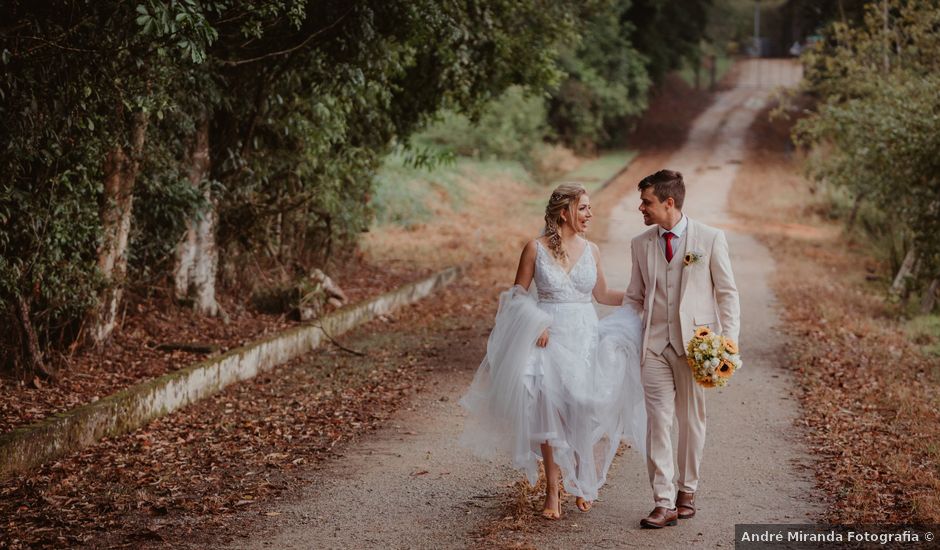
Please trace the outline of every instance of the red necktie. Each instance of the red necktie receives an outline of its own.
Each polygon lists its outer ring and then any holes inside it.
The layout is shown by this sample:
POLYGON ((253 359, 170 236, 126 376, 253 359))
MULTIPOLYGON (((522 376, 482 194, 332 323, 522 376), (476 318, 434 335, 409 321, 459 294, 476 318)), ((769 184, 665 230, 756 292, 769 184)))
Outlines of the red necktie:
POLYGON ((667 232, 663 235, 665 239, 665 255, 667 262, 671 262, 674 253, 672 248, 671 241, 676 235, 670 232, 667 232))

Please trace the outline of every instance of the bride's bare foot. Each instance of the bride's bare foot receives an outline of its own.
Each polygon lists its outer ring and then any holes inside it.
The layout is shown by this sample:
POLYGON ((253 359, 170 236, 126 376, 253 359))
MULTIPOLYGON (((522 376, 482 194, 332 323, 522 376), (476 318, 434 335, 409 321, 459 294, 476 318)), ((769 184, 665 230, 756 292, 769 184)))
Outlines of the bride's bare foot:
POLYGON ((587 512, 591 509, 593 505, 592 501, 588 501, 580 497, 576 497, 576 506, 583 512, 587 512))
POLYGON ((542 517, 549 519, 560 519, 561 515, 561 493, 560 484, 558 484, 553 487, 548 487, 546 491, 545 503, 542 513, 542 517))

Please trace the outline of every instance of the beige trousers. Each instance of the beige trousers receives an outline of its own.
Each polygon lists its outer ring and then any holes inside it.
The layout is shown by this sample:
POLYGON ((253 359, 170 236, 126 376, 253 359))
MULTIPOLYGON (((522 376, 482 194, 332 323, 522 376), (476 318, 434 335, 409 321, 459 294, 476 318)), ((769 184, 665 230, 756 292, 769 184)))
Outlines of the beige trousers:
POLYGON ((660 355, 647 351, 641 373, 648 419, 647 442, 647 467, 656 505, 674 509, 677 488, 685 492, 694 493, 697 489, 700 465, 705 441, 706 419, 703 388, 694 382, 684 356, 679 356, 670 344, 660 355), (671 430, 674 418, 678 420, 677 457, 675 461, 672 447, 671 430), (678 477, 674 483, 675 473, 674 464, 678 465, 678 477))

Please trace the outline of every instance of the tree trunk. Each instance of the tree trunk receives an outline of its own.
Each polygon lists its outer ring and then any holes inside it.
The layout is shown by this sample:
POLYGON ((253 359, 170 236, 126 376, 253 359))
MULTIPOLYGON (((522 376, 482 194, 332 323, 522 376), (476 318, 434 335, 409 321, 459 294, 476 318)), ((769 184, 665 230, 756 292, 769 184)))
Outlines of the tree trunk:
POLYGON ((56 378, 56 372, 45 363, 38 337, 32 324, 29 303, 25 297, 20 296, 16 298, 15 311, 15 316, 19 325, 21 345, 19 355, 23 362, 20 368, 22 373, 28 376, 40 374, 48 378, 56 378))
POLYGON ((106 341, 111 335, 116 324, 118 310, 122 297, 127 265, 127 248, 132 214, 133 190, 139 168, 149 117, 140 111, 134 115, 131 130, 130 152, 121 145, 116 145, 108 155, 105 162, 105 173, 104 192, 101 214, 103 240, 98 252, 98 267, 108 284, 90 323, 92 341, 97 345, 106 341))
POLYGON ((908 293, 908 286, 907 282, 913 273, 916 261, 916 257, 915 248, 912 246, 908 251, 898 271, 890 289, 891 293, 905 299, 908 293))
POLYGON ((938 290, 940 290, 940 278, 934 278, 925 290, 921 302, 921 315, 929 315, 933 310, 936 304, 938 290))
MULTIPOLYGON (((177 248, 174 276, 176 297, 180 300, 193 299, 194 309, 200 314, 214 316, 220 312, 215 293, 215 284, 217 268, 217 251, 215 239, 215 232, 217 215, 210 189, 206 186, 202 191, 206 206, 188 222, 186 233, 177 248)), ((201 113, 189 151, 188 177, 192 186, 197 189, 201 187, 209 174, 210 166, 209 139, 209 121, 207 113, 201 113)))
POLYGON ((847 233, 852 231, 857 220, 858 215, 863 201, 865 197, 865 193, 861 193, 855 196, 852 209, 847 223, 847 233))

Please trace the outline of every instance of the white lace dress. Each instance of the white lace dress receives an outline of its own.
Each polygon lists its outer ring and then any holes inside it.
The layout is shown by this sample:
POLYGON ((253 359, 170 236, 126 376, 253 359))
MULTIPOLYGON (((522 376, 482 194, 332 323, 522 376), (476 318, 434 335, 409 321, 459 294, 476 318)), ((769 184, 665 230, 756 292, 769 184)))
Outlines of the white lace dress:
POLYGON ((555 462, 560 466, 568 493, 594 501, 621 440, 626 436, 642 453, 645 440, 646 419, 639 367, 641 320, 631 309, 622 306, 599 322, 591 297, 597 276, 596 264, 589 245, 567 274, 542 244, 538 242, 534 273, 538 302, 520 285, 502 293, 495 324, 488 341, 486 355, 461 403, 469 413, 461 442, 479 457, 508 459, 513 466, 525 472, 531 485, 536 483, 542 443, 550 442, 555 462), (550 340, 545 348, 535 346, 536 339, 547 326, 550 340))

